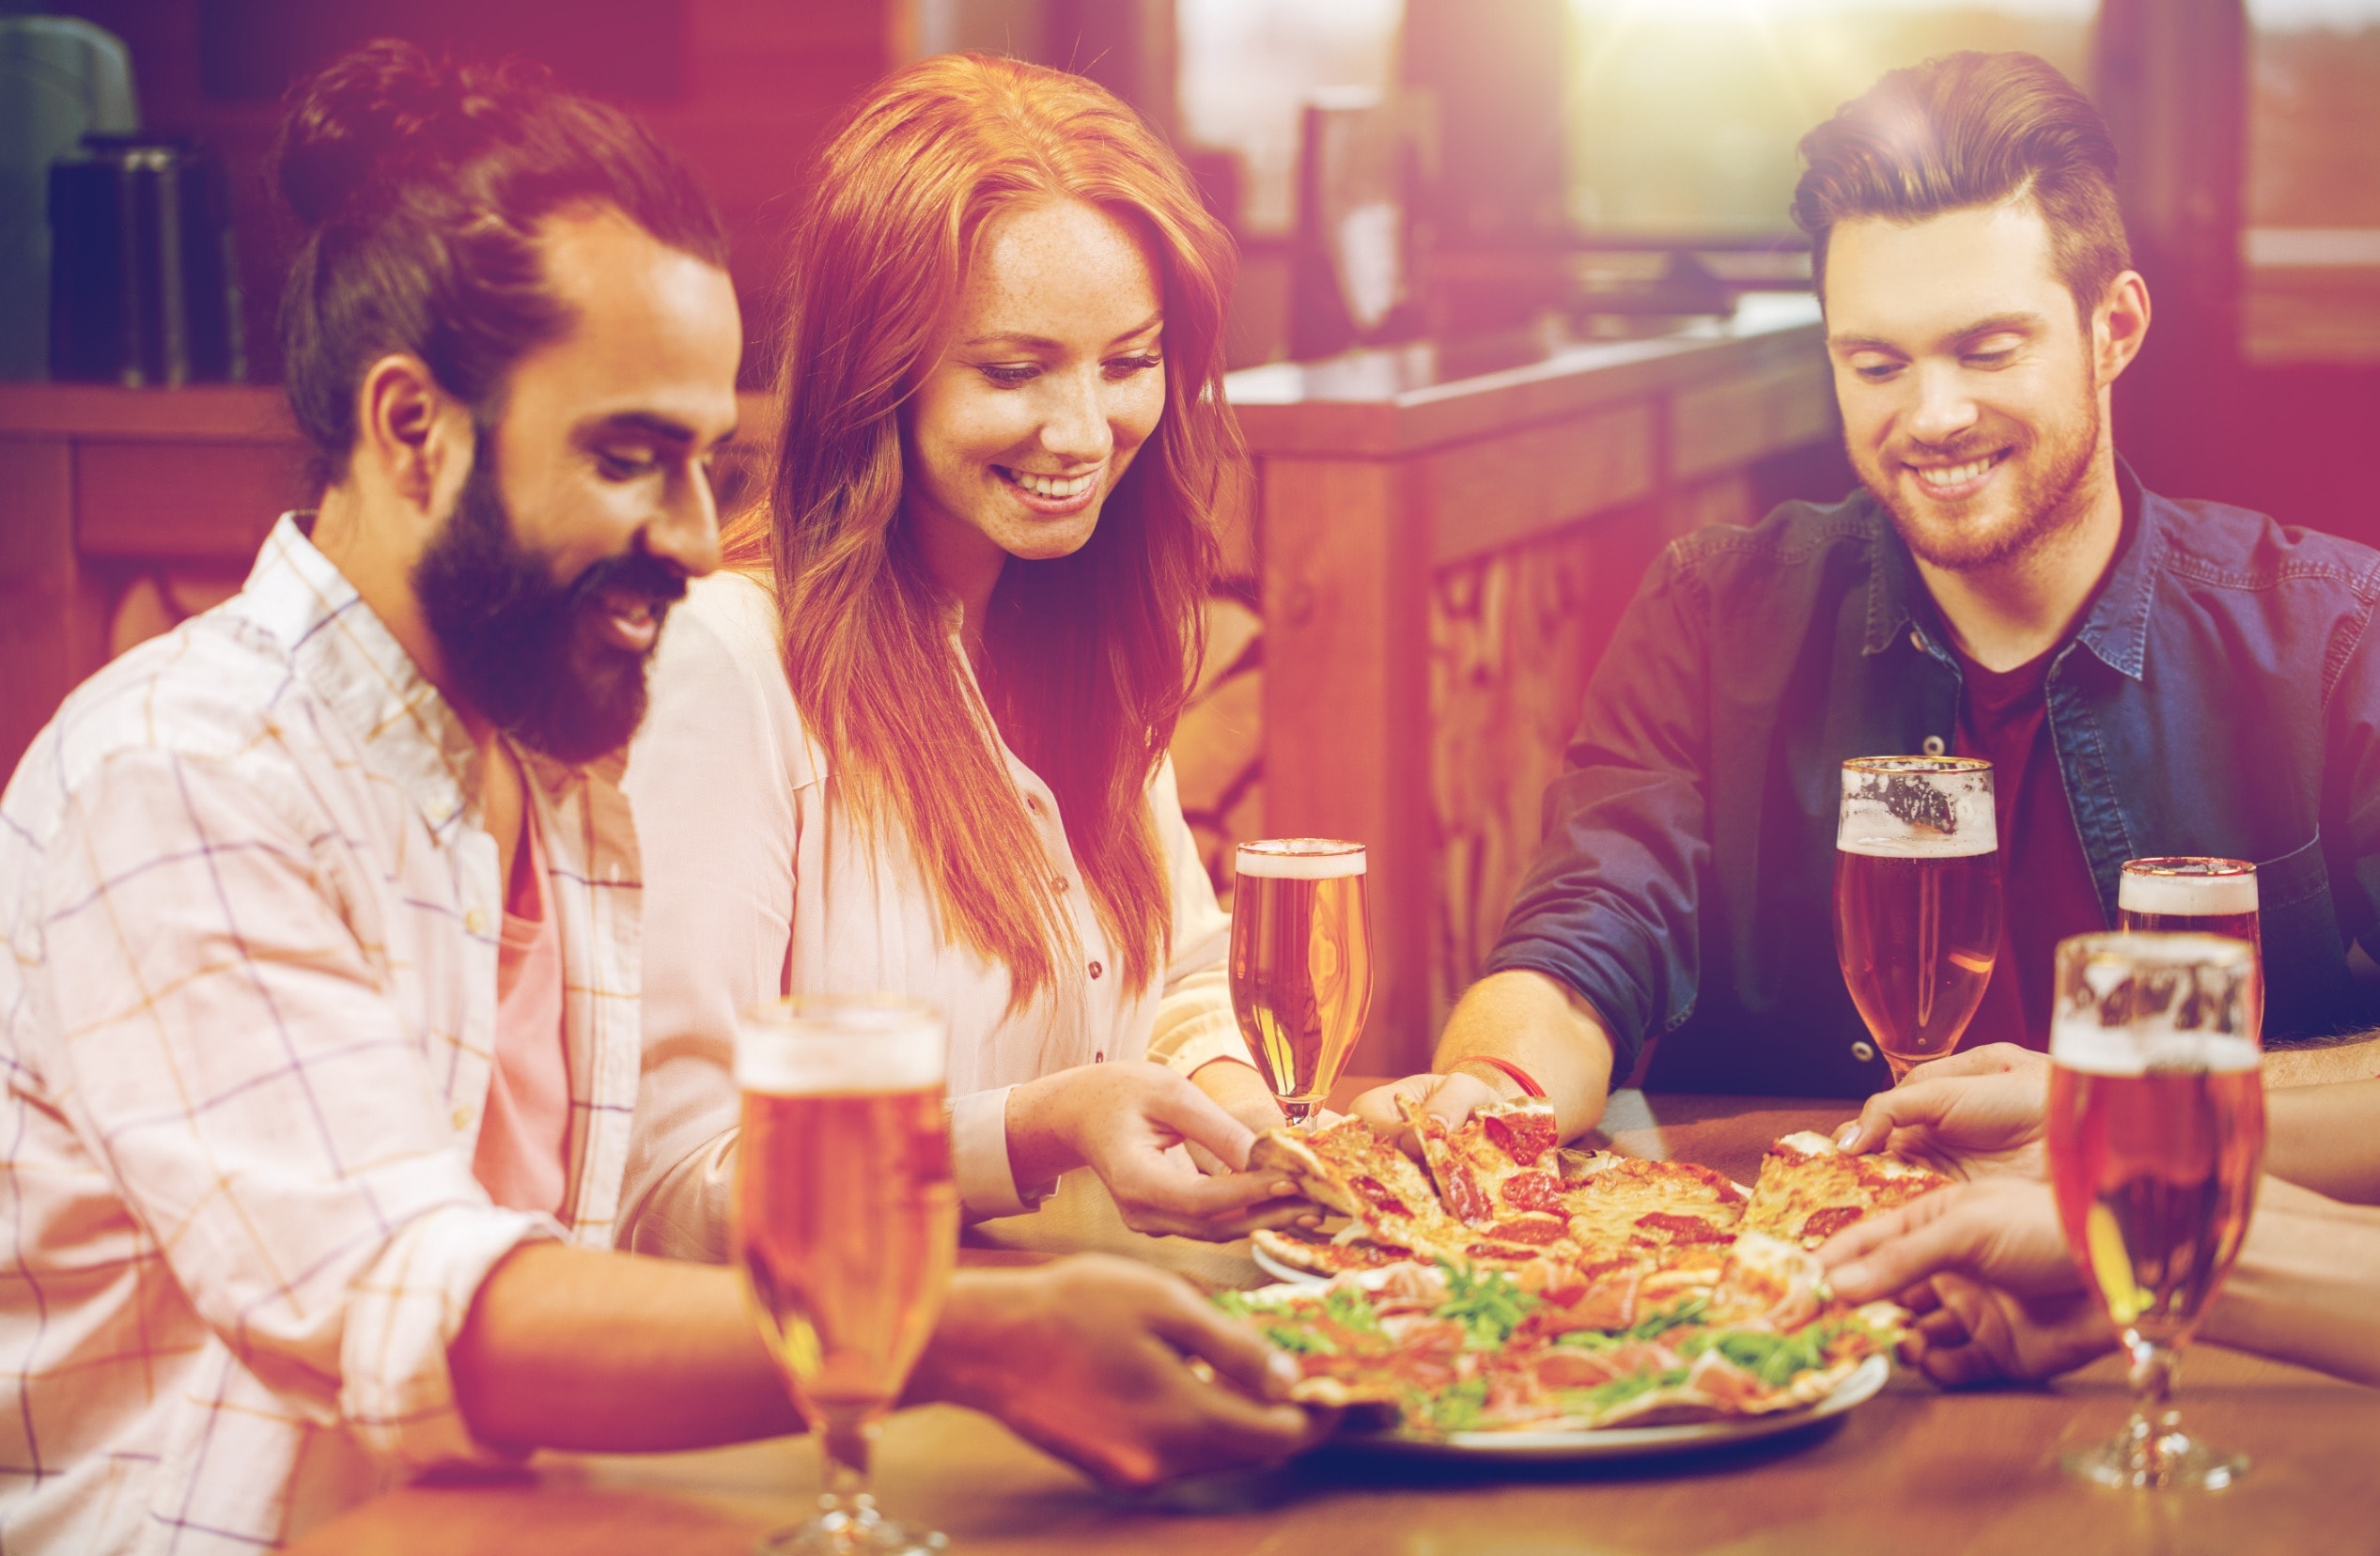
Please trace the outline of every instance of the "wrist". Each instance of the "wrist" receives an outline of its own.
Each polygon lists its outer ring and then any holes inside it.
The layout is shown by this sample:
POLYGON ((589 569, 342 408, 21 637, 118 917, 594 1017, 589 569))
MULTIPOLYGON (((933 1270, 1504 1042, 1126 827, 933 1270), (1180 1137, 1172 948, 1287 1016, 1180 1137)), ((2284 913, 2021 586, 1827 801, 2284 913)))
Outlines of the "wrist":
POLYGON ((903 1393, 902 1404, 947 1403, 989 1411, 995 1400, 994 1362, 1013 1340, 1018 1285, 1033 1279, 1031 1272, 956 1271, 937 1324, 903 1393))
POLYGON ((1480 1056, 1465 1056, 1447 1065, 1443 1072, 1450 1075, 1459 1074, 1485 1083, 1503 1103, 1522 1102, 1543 1095, 1530 1092, 1515 1075, 1498 1063, 1480 1056))
POLYGON ((1003 1121, 1012 1178, 1020 1193, 1027 1194, 1053 1184, 1065 1172, 1082 1164, 1082 1157, 1072 1136, 1071 1126, 1060 1103, 1065 1088, 1065 1071, 1018 1084, 1008 1094, 1003 1121))

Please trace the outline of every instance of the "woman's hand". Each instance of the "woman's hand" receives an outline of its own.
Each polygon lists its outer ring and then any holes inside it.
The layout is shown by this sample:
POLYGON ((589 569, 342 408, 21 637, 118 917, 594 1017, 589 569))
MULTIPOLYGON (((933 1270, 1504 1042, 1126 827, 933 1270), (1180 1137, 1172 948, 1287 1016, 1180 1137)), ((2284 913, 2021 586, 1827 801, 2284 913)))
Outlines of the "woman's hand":
POLYGON ((1837 1144, 1854 1154, 1887 1147, 1962 1179, 2010 1174, 2041 1180, 2047 1173, 2043 1140, 2049 1065, 2046 1056, 2002 1042, 1958 1053, 1918 1066, 1896 1087, 1870 1097, 1859 1117, 1837 1133, 1837 1144))
POLYGON ((1089 1165, 1104 1182, 1127 1227, 1147 1235, 1177 1234, 1220 1240, 1238 1236, 1256 1226, 1286 1224, 1312 1208, 1288 1183, 1271 1174, 1244 1172, 1253 1134, 1183 1077, 1157 1063, 1134 1062, 1076 1066, 1019 1086, 1010 1093, 1006 1116, 1012 1171, 1019 1184, 1047 1184, 1073 1166, 1089 1165), (1187 1144, 1201 1147, 1227 1171, 1206 1175, 1172 1147, 1187 1144))
POLYGON ((1137 1488, 1192 1472, 1277 1461, 1317 1442, 1336 1421, 1336 1413, 1283 1403, 1298 1373, 1290 1359, 1216 1310, 1182 1280, 1127 1260, 1080 1255, 1028 1271, 961 1271, 955 1281, 936 1332, 910 1387, 910 1402, 939 1399, 984 1409, 1028 1440, 1112 1486, 1137 1488))
POLYGON ((2071 1260, 2047 1184, 2002 1176, 1932 1192, 1889 1213, 1855 1222, 1817 1251, 1835 1294, 1850 1301, 1896 1299, 1917 1315, 1915 1360, 1936 1380, 1952 1385, 2008 1377, 2036 1379, 2073 1368, 2114 1347, 2114 1326, 2071 1260))

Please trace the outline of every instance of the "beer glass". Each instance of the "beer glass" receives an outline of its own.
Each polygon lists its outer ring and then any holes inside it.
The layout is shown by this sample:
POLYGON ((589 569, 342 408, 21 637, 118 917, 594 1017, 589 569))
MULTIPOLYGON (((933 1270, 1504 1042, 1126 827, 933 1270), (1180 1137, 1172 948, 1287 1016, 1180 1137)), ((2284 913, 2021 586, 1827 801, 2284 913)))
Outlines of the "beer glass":
POLYGON ((2251 1004, 2255 1029, 2260 1037, 2263 1000, 2258 886, 2254 864, 2244 861, 2203 857, 2163 857, 2129 861, 2122 867, 2118 929, 2209 933, 2245 940, 2256 953, 2256 985, 2251 1004))
POLYGON ((1371 953, 1365 898, 1366 851, 1362 844, 1324 839, 1295 838, 1248 842, 1238 845, 1229 967, 1234 1010, 1253 1061, 1292 1125, 1304 1124, 1335 1084, 1364 1024, 1372 993, 1371 953))
POLYGON ((770 1554, 940 1551, 944 1536, 904 1528, 879 1516, 868 1489, 869 1451, 881 1418, 895 1402, 934 1326, 956 1260, 958 1212, 944 1101, 946 1031, 939 1011, 918 1002, 865 996, 799 996, 768 1003, 741 1018, 737 1035, 736 1070, 743 1099, 736 1188, 735 1241, 764 1338, 823 1448, 827 1485, 818 1519, 769 1536, 758 1548, 770 1554))
POLYGON ((2108 1313, 2130 1357, 2136 1409, 2122 1436, 2065 1460, 2069 1470, 2104 1486, 2221 1488, 2245 1471, 2247 1460, 2199 1442, 2184 1432, 2171 1401, 2179 1353, 2236 1258, 2253 1206, 2264 1138, 2261 1053, 2249 1004, 2256 978, 2253 953, 2238 939, 2165 931, 2070 937, 2058 946, 2046 1138, 2051 1181, 2064 1235, 2077 1267, 2108 1313))
POLYGON ((1837 957, 1854 1003, 1897 1081, 1916 1064, 1952 1052, 1979 1005, 1995 964, 2003 927, 1991 764, 1984 760, 1955 757, 1884 756, 1851 759, 1842 769, 1834 907, 1837 957))

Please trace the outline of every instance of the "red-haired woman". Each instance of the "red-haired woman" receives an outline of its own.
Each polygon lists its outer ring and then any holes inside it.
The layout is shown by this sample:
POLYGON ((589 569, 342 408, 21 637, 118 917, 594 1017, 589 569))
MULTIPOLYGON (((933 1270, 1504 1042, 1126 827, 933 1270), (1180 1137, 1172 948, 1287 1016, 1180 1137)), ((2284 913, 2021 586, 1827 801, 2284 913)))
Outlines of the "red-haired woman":
POLYGON ((1026 1209, 1067 1169, 1094 1168, 1132 1229, 1223 1237, 1281 1212, 1267 1175, 1201 1174, 1174 1144, 1203 1146, 1210 1166, 1243 1163, 1253 1125, 1279 1118, 1237 1035, 1222 967, 1228 930, 1183 821, 1166 750, 1199 648, 1216 506, 1244 455, 1221 391, 1223 319, 1235 255, 1174 158, 1115 98, 1081 77, 1005 60, 944 55, 894 73, 847 116, 821 152, 789 254, 776 445, 767 503, 728 535, 730 570, 695 585, 668 626, 630 775, 646 860, 646 1153, 630 1170, 637 1246, 679 1253, 731 1175, 734 1013, 780 991, 885 991, 930 999, 950 1016, 954 1140, 962 1202, 979 1218, 1026 1209))

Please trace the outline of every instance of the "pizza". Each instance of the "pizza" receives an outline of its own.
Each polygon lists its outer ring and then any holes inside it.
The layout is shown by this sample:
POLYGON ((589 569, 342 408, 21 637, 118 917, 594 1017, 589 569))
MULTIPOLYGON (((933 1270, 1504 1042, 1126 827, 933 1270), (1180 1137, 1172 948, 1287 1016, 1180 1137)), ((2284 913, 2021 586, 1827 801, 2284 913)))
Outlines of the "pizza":
POLYGON ((1701 1281, 1647 1297, 1641 1268, 1558 1284, 1551 1260, 1521 1271, 1409 1261, 1337 1275, 1327 1284, 1221 1293, 1213 1299, 1295 1358, 1300 1375, 1291 1397, 1321 1405, 1381 1407, 1411 1433, 1579 1430, 1759 1415, 1804 1408, 1829 1394, 1867 1360, 1897 1345, 1908 1315, 1889 1302, 1853 1308, 1825 1299, 1816 1259, 1784 1240, 1747 1232, 1701 1281))
POLYGON ((1931 1167, 1889 1154, 1847 1155, 1828 1136, 1805 1130, 1781 1138, 1769 1147, 1743 1217, 1744 1225, 1812 1249, 1869 1213, 1890 1210, 1951 1181, 1931 1167))
POLYGON ((1294 1396, 1313 1403, 1391 1408, 1408 1432, 1558 1430, 1669 1423, 1799 1408, 1825 1397, 1865 1360, 1895 1346, 1908 1315, 1888 1302, 1850 1308, 1828 1298, 1812 1251, 1831 1233, 1871 1212, 1903 1204, 1947 1181, 1932 1169, 1891 1156, 1846 1157, 1823 1134, 1791 1134, 1771 1146, 1750 1192, 1708 1167, 1563 1149, 1550 1107, 1535 1102, 1481 1111, 1459 1127, 1405 1109, 1422 1144, 1423 1167, 1354 1118, 1319 1129, 1272 1129, 1252 1149, 1251 1165, 1281 1172, 1343 1226, 1256 1232, 1251 1242, 1283 1266, 1328 1279, 1216 1298, 1297 1358, 1302 1377, 1294 1396))

